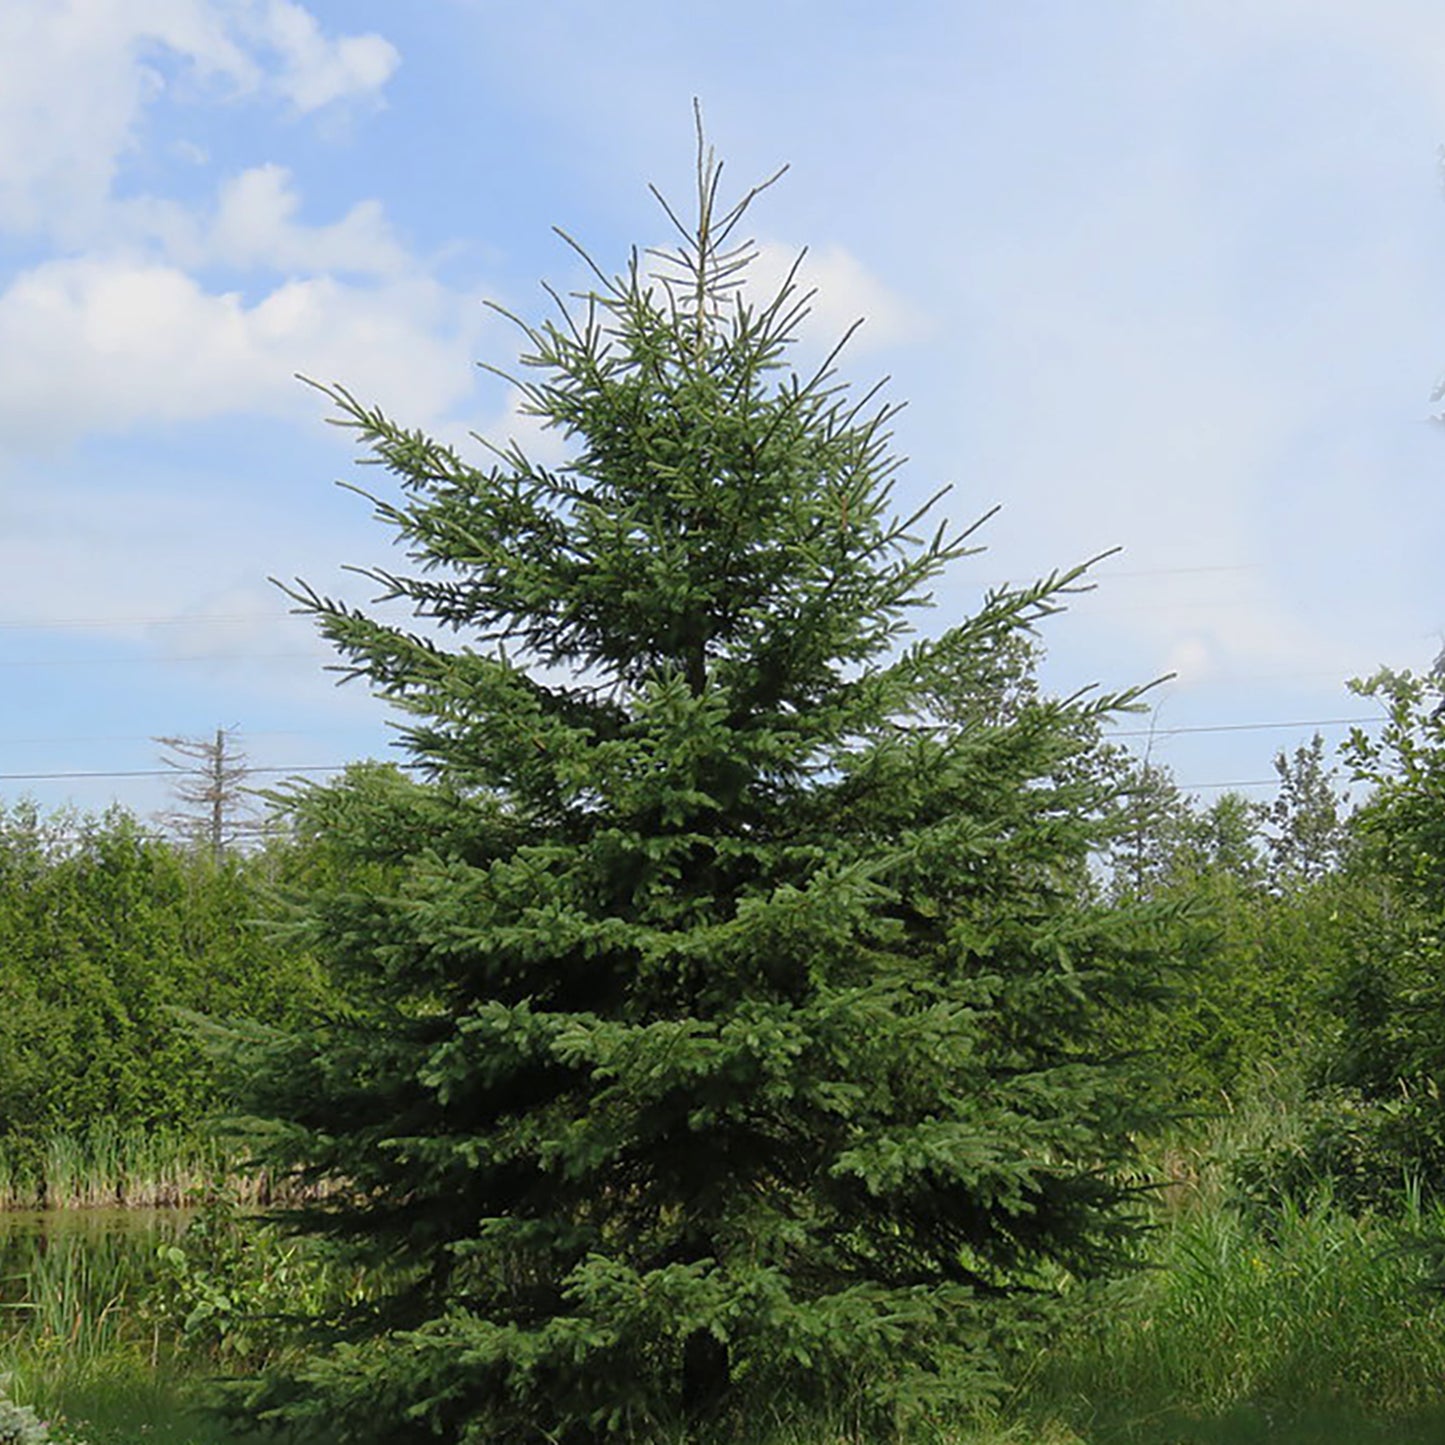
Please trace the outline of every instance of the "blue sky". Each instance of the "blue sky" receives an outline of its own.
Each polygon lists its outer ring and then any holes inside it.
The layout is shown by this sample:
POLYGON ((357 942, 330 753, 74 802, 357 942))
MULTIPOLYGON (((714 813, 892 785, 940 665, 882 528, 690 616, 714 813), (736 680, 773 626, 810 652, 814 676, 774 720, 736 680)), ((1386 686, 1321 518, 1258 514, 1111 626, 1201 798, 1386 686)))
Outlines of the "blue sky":
POLYGON ((819 295, 809 348, 868 318, 842 369, 857 384, 891 375, 905 501, 952 482, 947 511, 961 521, 1002 504, 983 536, 990 549, 941 585, 928 626, 957 621, 987 588, 1123 548, 1097 569, 1098 587, 1045 629, 1051 685, 1117 687, 1176 672, 1158 691, 1153 754, 1200 794, 1271 777, 1273 753, 1372 712, 1342 685, 1382 664, 1426 669, 1442 645, 1445 437, 1430 392, 1445 363, 1445 217, 1436 159, 1445 135, 1445 12, 1425 0, 1147 0, 760 4, 458 0, 7 0, 0 26, 0 798, 153 811, 167 804, 157 765, 156 736, 233 728, 258 768, 320 768, 387 752, 386 712, 359 687, 335 688, 324 648, 265 578, 302 576, 322 590, 353 589, 340 568, 390 561, 388 535, 335 480, 353 474, 349 449, 296 371, 339 382, 398 417, 451 436, 534 437, 504 386, 474 364, 512 362, 517 339, 482 303, 540 316, 540 282, 582 283, 559 224, 609 269, 667 232, 647 185, 687 198, 695 95, 736 187, 791 165, 754 214, 764 271, 806 246, 819 295))

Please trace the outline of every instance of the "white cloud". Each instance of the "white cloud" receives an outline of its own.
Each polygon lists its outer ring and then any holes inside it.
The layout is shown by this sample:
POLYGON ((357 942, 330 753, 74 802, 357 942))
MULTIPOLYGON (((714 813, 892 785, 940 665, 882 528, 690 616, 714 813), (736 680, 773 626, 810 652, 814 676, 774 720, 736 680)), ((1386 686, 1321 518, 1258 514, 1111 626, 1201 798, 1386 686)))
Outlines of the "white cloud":
MULTIPOLYGON (((1218 596, 1209 607, 1183 612, 1173 604, 1167 580, 1144 590, 1137 598, 1143 609, 1130 630, 1151 641, 1159 672, 1176 674, 1176 685, 1183 690, 1223 681, 1241 682, 1262 679, 1288 682, 1309 676, 1338 681, 1362 667, 1360 649, 1314 624, 1256 579, 1235 583, 1229 595, 1218 596)), ((1110 609, 1104 604, 1099 612, 1107 618, 1110 609)))
POLYGON ((1209 640, 1193 635, 1178 639, 1167 652, 1162 671, 1175 677, 1179 683, 1187 685, 1208 680, 1217 670, 1217 660, 1209 640))
MULTIPOLYGON (((804 248, 771 240, 751 243, 751 259, 741 275, 744 295, 753 307, 769 305, 791 276, 796 304, 806 301, 806 314, 795 337, 811 354, 828 354, 851 328, 858 327, 848 347, 851 355, 918 340, 928 335, 932 327, 920 309, 885 283, 848 250, 838 244, 804 248)), ((651 274, 665 285, 678 278, 674 247, 649 248, 648 255, 655 259, 651 274)))
POLYGON ((123 157, 137 142, 146 104, 169 86, 218 86, 235 95, 277 98, 304 114, 341 101, 375 98, 399 62, 395 49, 378 35, 326 37, 312 15, 292 0, 33 0, 8 0, 0 9, 0 50, 11 62, 0 67, 0 228, 23 233, 42 232, 72 246, 104 233, 111 187, 123 157))
POLYGON ((325 36, 314 16, 293 0, 269 0, 260 13, 248 19, 247 28, 265 40, 281 59, 282 67, 271 83, 300 113, 308 113, 339 100, 377 95, 395 70, 400 58, 394 47, 379 35, 348 36, 333 40, 325 36))
POLYGON ((359 202, 339 221, 328 226, 305 227, 294 219, 300 200, 288 171, 277 165, 266 165, 243 172, 223 186, 208 249, 220 261, 241 267, 263 264, 282 270, 324 271, 333 270, 385 273, 403 270, 409 262, 405 252, 392 236, 380 204, 374 200, 359 202))
MULTIPOLYGON (((434 283, 393 233, 379 201, 362 199, 330 222, 303 219, 303 198, 290 170, 260 163, 221 180, 210 204, 189 205, 161 194, 116 195, 116 180, 128 151, 144 144, 145 107, 167 87, 183 101, 268 99, 303 114, 377 96, 399 62, 396 50, 378 35, 328 35, 308 9, 293 0, 10 0, 0 5, 0 52, 27 62, 0 67, 0 231, 42 235, 67 252, 0 282, 0 420, 10 452, 62 442, 92 429, 111 430, 249 411, 314 416, 315 404, 292 379, 297 370, 380 396, 411 420, 431 422, 469 391, 480 307, 434 283), (272 289, 258 296, 208 288, 200 275, 217 267, 277 275, 272 289)), ((206 157, 183 139, 178 145, 197 163, 206 157)))
POLYGON ((171 143, 170 152, 191 165, 198 166, 206 166, 210 160, 209 152, 203 147, 192 141, 182 138, 171 143))
POLYGON ((478 425, 470 427, 464 435, 460 426, 438 433, 454 445, 462 456, 485 465, 491 458, 491 453, 479 454, 479 439, 491 446, 504 450, 514 443, 529 461, 545 467, 559 467, 572 451, 560 429, 546 426, 542 419, 525 410, 525 396, 519 387, 509 387, 500 413, 478 425))
MULTIPOLYGON (((829 351, 854 323, 863 322, 850 344, 850 354, 855 355, 920 339, 928 334, 928 322, 919 309, 888 286, 844 247, 834 244, 808 250, 803 256, 796 279, 799 298, 811 291, 810 314, 803 327, 809 344, 829 351)), ((802 253, 800 249, 771 240, 758 244, 757 255, 747 273, 750 293, 761 299, 770 299, 782 285, 802 253)))
POLYGON ((374 199, 357 202, 338 221, 314 226, 297 218, 302 199, 290 170, 274 163, 249 168, 221 183, 213 210, 209 216, 165 198, 141 197, 117 203, 112 223, 112 242, 127 242, 144 249, 155 245, 166 258, 187 268, 221 265, 244 270, 263 269, 296 275, 337 271, 376 276, 397 275, 414 268, 414 260, 394 235, 381 204, 374 199))
POLYGON ((471 356, 483 313, 479 303, 456 315, 456 298, 423 277, 402 278, 378 287, 353 286, 325 276, 286 282, 250 306, 236 293, 210 294, 185 272, 167 264, 84 258, 52 261, 25 272, 0 297, 0 426, 12 446, 48 444, 83 432, 257 410, 305 415, 316 406, 292 378, 297 370, 327 381, 338 377, 361 396, 381 396, 395 413, 409 421, 429 421, 463 399, 472 386, 471 356))

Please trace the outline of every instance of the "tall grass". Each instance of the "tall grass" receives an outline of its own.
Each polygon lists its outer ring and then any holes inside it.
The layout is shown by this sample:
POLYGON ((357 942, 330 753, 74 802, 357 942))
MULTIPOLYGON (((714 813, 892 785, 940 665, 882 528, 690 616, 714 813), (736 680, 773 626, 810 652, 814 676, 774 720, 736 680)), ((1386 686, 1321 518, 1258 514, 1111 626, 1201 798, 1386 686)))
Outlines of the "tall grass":
POLYGON ((1034 1385, 1039 1395, 1060 1401, 1127 1402, 1145 1414, 1168 1407, 1214 1416, 1247 1404, 1279 1413, 1309 1407, 1351 1408, 1378 1417, 1399 1416, 1440 1404, 1445 1393, 1445 1302, 1426 1292, 1427 1265, 1401 1244, 1399 1231, 1378 1220, 1352 1218, 1324 1194, 1306 1205, 1287 1201, 1272 1218, 1251 1220, 1216 1203, 1184 1211, 1162 1225, 1148 1268, 1138 1279, 1102 1292, 1085 1323, 1055 1351, 1034 1385))
POLYGON ((87 1445, 209 1445, 240 1445, 248 1438, 234 1433, 205 1409, 196 1379, 122 1362, 103 1376, 42 1386, 47 1417, 58 1423, 57 1433, 62 1440, 77 1439, 87 1445))
POLYGON ((0 1211, 41 1209, 164 1208, 180 1206, 223 1176, 236 1196, 247 1204, 267 1202, 274 1191, 267 1175, 247 1168, 235 1149, 221 1140, 174 1128, 139 1129, 101 1122, 83 1131, 53 1133, 41 1139, 0 1137, 0 1211))
POLYGON ((1153 1231, 1134 1277, 1080 1290, 1082 1306, 1065 1332, 1024 1371, 1015 1388, 1014 1421, 1067 1421, 1083 1440, 1156 1442, 1347 1441, 1388 1438, 1393 1442, 1445 1440, 1445 1297, 1438 1291, 1438 1260, 1412 1247, 1420 1238, 1445 1240, 1445 1211, 1404 1187, 1391 1213, 1361 1212, 1335 1198, 1329 1178, 1316 1178, 1304 1194, 1242 1197, 1234 1185, 1238 1161, 1287 1151, 1307 1119, 1302 1091, 1287 1078, 1270 1075, 1240 1106, 1228 1106, 1202 1135, 1158 1146, 1154 1174, 1160 1182, 1153 1231))
POLYGON ((255 1368, 285 1346, 267 1322, 288 1307, 320 1305, 357 1287, 302 1247, 247 1219, 230 1198, 212 1199, 203 1208, 182 1210, 57 1210, 0 1216, 0 1371, 7 1396, 65 1424, 57 1439, 79 1438, 91 1445, 147 1440, 185 1445, 228 1445, 245 1437, 209 1417, 203 1407, 216 1376, 255 1368))
POLYGON ((103 1368, 120 1355, 155 1359, 158 1344, 139 1307, 157 1282, 157 1246, 178 1237, 184 1223, 175 1212, 115 1215, 49 1213, 11 1216, 0 1239, 0 1344, 12 1370, 24 1362, 42 1365, 62 1359, 68 1370, 79 1375, 94 1366, 103 1368))
MULTIPOLYGON (((1396 1217, 1350 1213, 1323 1185, 1306 1199, 1286 1200, 1273 1209, 1235 1207, 1226 1164, 1264 1130, 1289 1129, 1288 1110, 1263 1105, 1225 1118, 1207 1142, 1160 1148, 1158 1174, 1169 1176, 1137 1274, 1100 1286, 1068 1285, 1076 1306, 1068 1327, 1019 1368, 1008 1404, 986 1419, 935 1419, 910 1429, 906 1445, 1362 1445, 1436 1445, 1445 1438, 1445 1298, 1426 1287, 1437 1262, 1409 1249, 1410 1237, 1445 1239, 1445 1212, 1407 1194, 1396 1217)), ((347 1278, 280 1235, 239 1229, 234 1204, 201 1212, 53 1212, 12 1221, 0 1260, 0 1348, 17 1399, 67 1416, 93 1445, 144 1439, 184 1445, 229 1445, 235 1438, 192 1412, 210 1376, 254 1368, 278 1345, 273 1322, 292 1307, 366 1293, 367 1280, 347 1278)), ((744 1445, 885 1445, 847 1418, 793 1422, 763 1415, 752 1421, 744 1445)), ((122 1156, 104 1156, 87 1140, 92 1182, 122 1156)), ((146 1174, 139 1156, 129 1156, 131 1182, 146 1174)), ((72 1195, 96 1199, 74 1182, 72 1195)))

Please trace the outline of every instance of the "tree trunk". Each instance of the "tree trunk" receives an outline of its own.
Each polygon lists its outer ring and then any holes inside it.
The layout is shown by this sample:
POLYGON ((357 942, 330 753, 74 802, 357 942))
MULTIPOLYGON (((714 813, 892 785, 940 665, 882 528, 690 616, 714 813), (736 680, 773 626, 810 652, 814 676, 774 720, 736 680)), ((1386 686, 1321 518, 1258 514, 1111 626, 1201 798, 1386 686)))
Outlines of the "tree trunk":
POLYGON ((729 1348, 708 1330, 698 1329, 688 1336, 684 1344, 682 1403, 685 1416, 689 1421, 695 1421, 708 1415, 716 1408, 726 1392, 730 1377, 729 1348))

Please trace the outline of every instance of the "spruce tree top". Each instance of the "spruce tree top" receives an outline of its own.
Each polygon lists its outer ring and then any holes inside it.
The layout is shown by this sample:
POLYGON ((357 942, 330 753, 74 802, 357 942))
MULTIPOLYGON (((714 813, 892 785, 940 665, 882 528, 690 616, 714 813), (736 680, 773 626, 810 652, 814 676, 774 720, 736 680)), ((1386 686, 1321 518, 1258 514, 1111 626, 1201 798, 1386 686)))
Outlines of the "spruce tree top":
POLYGON ((761 298, 745 284, 754 247, 737 233, 761 185, 724 213, 717 199, 722 170, 699 139, 697 219, 691 228, 666 209, 682 240, 675 250, 635 253, 620 277, 594 267, 596 290, 556 302, 560 317, 524 331, 523 410, 562 432, 573 452, 565 466, 545 468, 509 444, 481 471, 423 433, 401 429, 339 387, 326 388, 347 425, 406 489, 406 501, 372 500, 421 573, 365 569, 384 589, 380 600, 411 602, 417 615, 459 633, 467 646, 444 658, 427 643, 301 589, 296 599, 319 614, 329 636, 378 690, 430 723, 407 734, 414 755, 514 795, 564 804, 570 791, 556 775, 562 757, 619 733, 646 692, 680 686, 736 729, 788 732, 781 758, 794 764, 863 719, 927 713, 939 667, 967 668, 975 694, 1003 685, 1007 667, 990 668, 998 633, 1033 623, 1084 569, 996 597, 963 628, 883 669, 936 573, 972 549, 940 527, 922 543, 912 532, 943 493, 906 518, 892 515, 891 421, 898 408, 878 402, 880 386, 855 399, 833 372, 846 335, 819 369, 801 377, 785 361, 812 298, 798 287, 799 260, 775 295, 761 298), (480 752, 474 726, 482 695, 494 725, 480 752), (530 679, 570 672, 570 683, 545 685, 530 679))
POLYGON ((447 1439, 599 1439, 785 1404, 811 1409, 854 1390, 868 1407, 978 1394, 1043 1269, 1098 1267, 1129 1229, 1113 1164, 1128 1155, 1142 1097, 1110 1054, 1110 1008, 1153 976, 1122 914, 1094 907, 1088 862, 1108 802, 1095 737, 1098 716, 1129 698, 1048 699, 1032 680, 1031 628, 1083 569, 989 596, 977 614, 926 641, 903 642, 932 577, 968 551, 966 540, 892 514, 888 405, 786 365, 807 302, 793 273, 770 299, 744 284, 752 251, 739 230, 756 191, 724 210, 717 164, 699 140, 697 219, 669 254, 646 253, 524 334, 526 405, 567 438, 569 462, 547 468, 507 445, 483 468, 332 387, 340 416, 403 489, 374 505, 408 550, 409 572, 370 571, 385 595, 458 635, 455 647, 297 588, 354 671, 406 713, 403 741, 425 784, 373 770, 300 795, 299 812, 340 864, 306 904, 306 937, 358 991, 355 1013, 261 1048, 248 1068, 253 1108, 273 1121, 267 1157, 309 1178, 347 1181, 304 1221, 386 1261, 396 1286, 327 1353, 259 1399, 367 1440, 431 1429, 447 1439))

